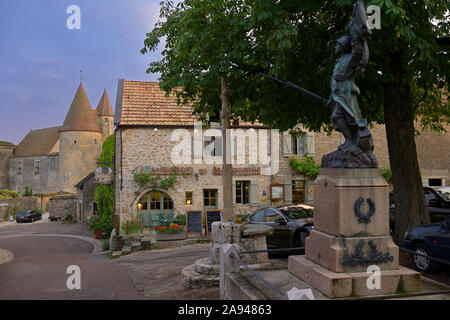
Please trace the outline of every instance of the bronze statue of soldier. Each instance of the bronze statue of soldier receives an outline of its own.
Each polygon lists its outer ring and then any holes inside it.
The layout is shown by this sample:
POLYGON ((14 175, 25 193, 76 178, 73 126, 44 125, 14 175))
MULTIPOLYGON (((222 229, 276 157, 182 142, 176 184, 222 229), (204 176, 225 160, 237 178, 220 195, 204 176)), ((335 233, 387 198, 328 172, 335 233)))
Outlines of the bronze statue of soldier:
POLYGON ((367 19, 364 4, 362 0, 358 0, 354 7, 352 19, 349 26, 349 34, 343 36, 336 40, 335 51, 340 55, 336 62, 331 80, 331 95, 327 104, 332 110, 332 120, 335 129, 343 134, 345 141, 336 151, 324 156, 322 162, 322 167, 342 167, 346 168, 365 167, 378 167, 377 161, 373 153, 373 143, 371 134, 367 127, 367 121, 362 118, 357 99, 360 91, 354 80, 357 73, 363 73, 370 57, 367 42, 372 34, 367 24, 367 19))

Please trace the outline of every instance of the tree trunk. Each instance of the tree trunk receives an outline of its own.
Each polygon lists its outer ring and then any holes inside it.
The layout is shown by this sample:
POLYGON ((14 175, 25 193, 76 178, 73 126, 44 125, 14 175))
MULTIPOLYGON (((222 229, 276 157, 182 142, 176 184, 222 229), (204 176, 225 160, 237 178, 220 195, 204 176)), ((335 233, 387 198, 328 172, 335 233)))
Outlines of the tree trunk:
POLYGON ((230 129, 230 120, 231 116, 229 108, 229 98, 231 91, 226 77, 221 77, 221 93, 220 97, 222 102, 222 109, 220 115, 221 121, 223 154, 222 152, 223 159, 222 174, 223 209, 222 214, 223 221, 228 222, 234 222, 232 184, 232 165, 228 153, 232 149, 227 145, 230 144, 229 137, 227 134, 227 129, 230 129))
POLYGON ((393 237, 396 244, 401 245, 406 231, 410 228, 429 223, 429 219, 417 157, 415 138, 415 134, 413 110, 411 100, 410 83, 401 80, 407 78, 399 74, 393 82, 386 83, 384 86, 384 113, 389 154, 390 164, 392 172, 392 180, 394 188, 395 208, 395 228, 393 237))

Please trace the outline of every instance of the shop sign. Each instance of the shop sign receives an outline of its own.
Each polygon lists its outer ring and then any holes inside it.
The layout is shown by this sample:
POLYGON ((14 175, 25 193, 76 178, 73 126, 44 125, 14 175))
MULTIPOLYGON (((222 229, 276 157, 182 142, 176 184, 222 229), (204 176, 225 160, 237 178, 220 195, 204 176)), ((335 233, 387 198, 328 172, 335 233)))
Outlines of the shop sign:
MULTIPOLYGON (((232 168, 232 175, 237 176, 244 176, 257 175, 261 175, 261 168, 259 167, 245 167, 243 168, 232 168)), ((214 175, 222 175, 222 169, 218 167, 214 167, 213 171, 214 175)))
POLYGON ((95 169, 94 174, 94 182, 98 184, 112 184, 113 176, 112 169, 109 167, 99 167, 95 169))
POLYGON ((284 200, 284 185, 280 184, 272 184, 270 185, 271 193, 271 200, 284 200))

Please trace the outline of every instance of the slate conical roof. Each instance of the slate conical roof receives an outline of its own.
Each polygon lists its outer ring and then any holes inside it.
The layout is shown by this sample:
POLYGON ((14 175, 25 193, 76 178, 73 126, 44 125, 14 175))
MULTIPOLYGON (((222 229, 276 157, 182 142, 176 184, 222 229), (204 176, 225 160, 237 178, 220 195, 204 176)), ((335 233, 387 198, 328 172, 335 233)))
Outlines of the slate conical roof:
POLYGON ((86 92, 82 83, 81 82, 73 100, 62 127, 59 131, 80 131, 101 132, 99 127, 93 114, 86 92))
POLYGON ((98 105, 96 110, 98 111, 98 116, 101 117, 109 116, 114 117, 114 113, 113 113, 111 105, 106 89, 104 89, 104 91, 100 101, 98 105))

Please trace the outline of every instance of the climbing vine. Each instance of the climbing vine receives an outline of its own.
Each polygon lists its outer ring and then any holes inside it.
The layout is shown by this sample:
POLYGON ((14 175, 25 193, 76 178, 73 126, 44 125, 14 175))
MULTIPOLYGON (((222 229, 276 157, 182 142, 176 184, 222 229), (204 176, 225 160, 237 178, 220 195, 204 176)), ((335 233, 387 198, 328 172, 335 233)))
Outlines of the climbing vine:
POLYGON ((142 187, 148 185, 149 185, 154 188, 169 189, 167 188, 173 187, 173 186, 177 181, 177 177, 173 174, 168 176, 164 178, 160 175, 155 175, 151 173, 143 173, 145 172, 140 173, 136 172, 133 177, 135 182, 136 182, 142 187))
POLYGON ((294 157, 293 156, 290 160, 290 164, 293 169, 297 172, 301 174, 304 174, 309 177, 314 179, 315 178, 319 175, 319 170, 320 166, 316 164, 314 158, 307 153, 305 155, 305 160, 301 161, 294 157))

